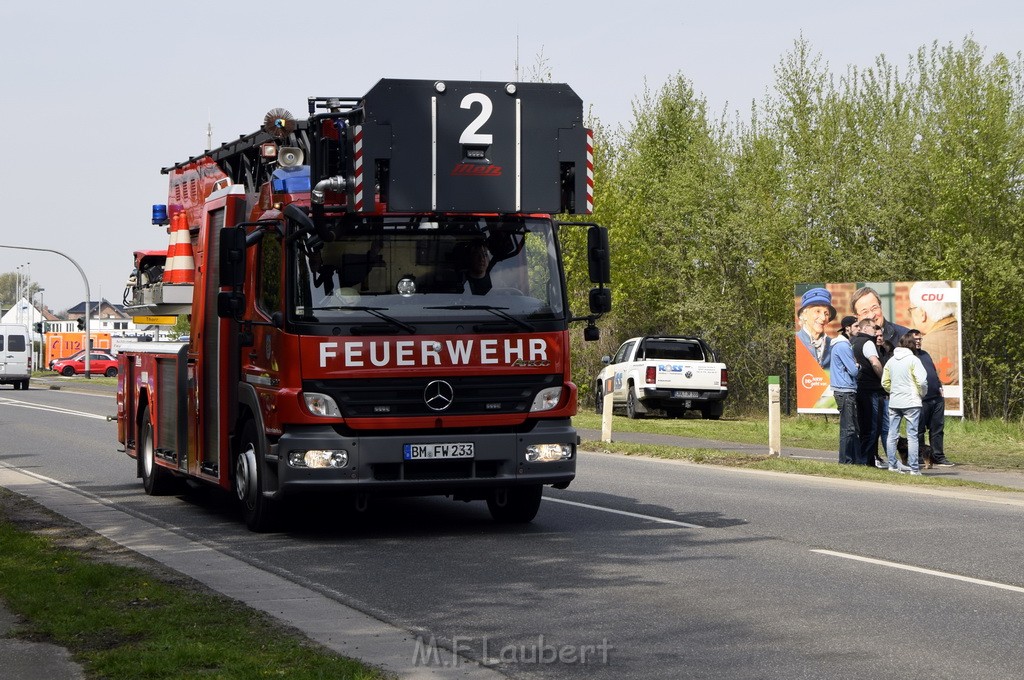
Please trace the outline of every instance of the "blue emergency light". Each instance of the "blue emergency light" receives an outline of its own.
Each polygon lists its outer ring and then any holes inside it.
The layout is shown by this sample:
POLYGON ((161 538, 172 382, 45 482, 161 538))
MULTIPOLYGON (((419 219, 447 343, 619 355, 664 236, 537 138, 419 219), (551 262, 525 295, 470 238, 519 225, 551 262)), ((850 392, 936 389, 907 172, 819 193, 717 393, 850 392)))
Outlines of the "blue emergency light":
POLYGON ((155 225, 161 226, 169 224, 169 219, 166 204, 154 204, 152 207, 152 224, 155 225))

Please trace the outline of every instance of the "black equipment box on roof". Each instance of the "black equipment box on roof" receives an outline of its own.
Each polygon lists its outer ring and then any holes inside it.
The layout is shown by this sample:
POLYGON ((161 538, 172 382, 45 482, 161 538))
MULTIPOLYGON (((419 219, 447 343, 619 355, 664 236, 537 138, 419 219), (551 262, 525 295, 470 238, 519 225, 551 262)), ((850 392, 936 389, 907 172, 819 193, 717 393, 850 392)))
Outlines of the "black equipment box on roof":
POLYGON ((366 187, 362 209, 373 212, 373 187, 378 187, 389 211, 398 212, 587 213, 588 209, 588 134, 582 119, 582 100, 565 84, 381 79, 361 100, 362 121, 353 132, 355 187, 366 187))

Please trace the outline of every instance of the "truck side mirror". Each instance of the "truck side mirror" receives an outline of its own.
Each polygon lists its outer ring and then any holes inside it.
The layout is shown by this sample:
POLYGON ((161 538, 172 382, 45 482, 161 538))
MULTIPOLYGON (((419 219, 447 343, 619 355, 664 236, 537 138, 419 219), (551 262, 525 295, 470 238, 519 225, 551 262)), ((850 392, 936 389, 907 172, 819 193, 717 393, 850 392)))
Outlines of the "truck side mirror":
MULTIPOLYGON (((220 233, 220 286, 240 287, 244 282, 246 265, 245 259, 246 253, 246 235, 243 227, 224 227, 220 233)), ((218 310, 220 304, 218 300, 218 310)))
POLYGON ((611 290, 606 288, 595 288, 590 290, 589 295, 589 304, 591 313, 599 315, 610 312, 612 307, 611 290))
POLYGON ((244 293, 234 291, 229 292, 219 292, 217 298, 217 314, 219 318, 240 319, 244 311, 246 300, 244 293))
POLYGON ((608 233, 607 228, 595 225, 588 228, 588 244, 587 251, 589 276, 591 283, 604 284, 610 284, 610 258, 608 233))

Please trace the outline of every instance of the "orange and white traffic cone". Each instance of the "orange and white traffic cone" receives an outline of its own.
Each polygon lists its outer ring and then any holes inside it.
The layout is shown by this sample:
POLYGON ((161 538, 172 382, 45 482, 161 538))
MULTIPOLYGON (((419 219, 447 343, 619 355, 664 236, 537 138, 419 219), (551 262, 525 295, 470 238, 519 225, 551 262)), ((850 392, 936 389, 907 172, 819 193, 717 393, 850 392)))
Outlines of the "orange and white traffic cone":
POLYGON ((165 284, 195 284, 195 266, 193 252, 189 230, 184 212, 178 212, 172 218, 169 244, 163 279, 165 284))

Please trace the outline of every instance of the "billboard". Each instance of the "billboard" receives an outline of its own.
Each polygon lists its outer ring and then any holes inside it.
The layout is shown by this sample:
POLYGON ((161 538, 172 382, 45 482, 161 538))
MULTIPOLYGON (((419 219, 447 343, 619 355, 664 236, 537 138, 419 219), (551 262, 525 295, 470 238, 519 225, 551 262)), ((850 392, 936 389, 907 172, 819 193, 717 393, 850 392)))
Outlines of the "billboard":
POLYGON ((905 331, 912 328, 923 332, 922 349, 931 355, 942 384, 946 416, 963 415, 961 300, 960 281, 911 281, 904 282, 816 283, 798 284, 794 290, 795 364, 797 407, 799 413, 838 413, 829 383, 831 343, 839 331, 840 320, 847 316, 874 319, 884 330, 885 339, 895 344, 905 331))

